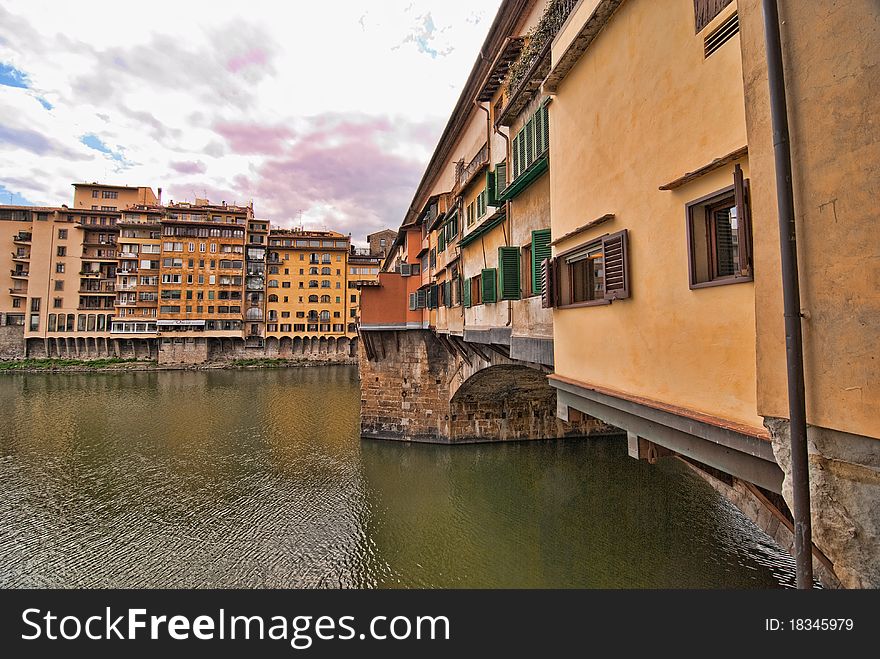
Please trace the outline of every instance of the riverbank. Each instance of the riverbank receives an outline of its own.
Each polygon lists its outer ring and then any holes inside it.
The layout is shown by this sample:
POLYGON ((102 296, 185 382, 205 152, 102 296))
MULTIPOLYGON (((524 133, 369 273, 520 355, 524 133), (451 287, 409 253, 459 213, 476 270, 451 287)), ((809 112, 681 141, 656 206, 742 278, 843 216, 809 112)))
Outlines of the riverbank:
POLYGON ((61 358, 46 358, 44 359, 33 359, 0 361, 0 373, 57 373, 155 371, 194 370, 276 369, 283 368, 348 365, 356 365, 356 360, 335 361, 300 359, 268 358, 241 359, 197 364, 160 364, 154 360, 141 360, 133 358, 106 358, 90 360, 65 359, 61 358))

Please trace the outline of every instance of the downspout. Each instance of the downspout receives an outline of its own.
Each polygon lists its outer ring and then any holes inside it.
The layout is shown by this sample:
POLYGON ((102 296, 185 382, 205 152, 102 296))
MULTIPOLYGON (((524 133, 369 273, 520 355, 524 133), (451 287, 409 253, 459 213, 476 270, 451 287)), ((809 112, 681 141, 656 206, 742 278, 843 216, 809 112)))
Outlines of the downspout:
POLYGON ((792 167, 784 73, 777 0, 762 0, 770 95, 770 108, 774 148, 784 310, 791 452, 791 474, 795 539, 796 581, 798 589, 812 589, 813 583, 810 495, 804 372, 795 216, 792 180, 792 167))

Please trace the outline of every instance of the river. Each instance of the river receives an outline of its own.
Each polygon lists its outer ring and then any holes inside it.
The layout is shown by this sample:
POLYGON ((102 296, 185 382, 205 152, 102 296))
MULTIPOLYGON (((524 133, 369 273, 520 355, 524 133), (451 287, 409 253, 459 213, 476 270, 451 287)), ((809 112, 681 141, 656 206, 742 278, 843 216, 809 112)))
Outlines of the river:
POLYGON ((652 466, 627 458, 624 439, 544 441, 450 447, 359 440, 357 370, 346 366, 280 370, 0 375, 0 587, 374 587, 758 588, 794 586, 794 562, 748 519, 684 466, 671 459, 652 466))

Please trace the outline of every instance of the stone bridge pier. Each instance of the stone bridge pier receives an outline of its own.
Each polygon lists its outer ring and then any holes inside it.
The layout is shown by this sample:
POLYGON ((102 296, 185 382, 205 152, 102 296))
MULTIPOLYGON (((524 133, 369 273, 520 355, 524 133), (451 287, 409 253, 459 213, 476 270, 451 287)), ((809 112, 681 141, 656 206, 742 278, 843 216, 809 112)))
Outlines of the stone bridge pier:
POLYGON ((545 380, 549 370, 543 365, 513 360, 503 346, 468 342, 455 335, 436 334, 430 330, 363 331, 359 362, 361 385, 361 433, 366 438, 437 443, 465 443, 552 438, 619 433, 616 429, 586 415, 576 421, 563 421, 557 418, 556 390, 545 380))

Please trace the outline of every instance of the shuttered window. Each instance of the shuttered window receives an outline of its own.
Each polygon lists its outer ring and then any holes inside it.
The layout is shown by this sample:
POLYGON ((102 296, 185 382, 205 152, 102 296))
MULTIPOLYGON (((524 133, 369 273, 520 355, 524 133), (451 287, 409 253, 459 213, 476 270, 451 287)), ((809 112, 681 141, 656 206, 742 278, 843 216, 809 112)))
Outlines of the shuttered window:
POLYGON ((466 308, 471 308, 471 278, 467 278, 463 280, 462 297, 463 303, 466 308))
POLYGON ((497 205, 497 199, 506 187, 506 177, 507 163, 504 161, 496 165, 494 173, 494 195, 490 195, 490 205, 497 205))
MULTIPOLYGON (((520 177, 527 169, 544 155, 549 147, 549 114, 547 104, 543 103, 538 109, 525 123, 523 127, 514 138, 511 144, 512 172, 512 182, 520 177)), ((503 179, 506 172, 502 171, 501 176, 496 182, 499 193, 506 188, 503 179)), ((498 171, 499 165, 496 169, 496 176, 498 171)))
POLYGON ((547 267, 543 274, 544 285, 541 305, 562 307, 604 304, 630 297, 628 245, 628 231, 624 230, 609 234, 543 262, 547 267))
POLYGON ((498 274, 500 297, 501 300, 517 300, 521 298, 520 273, 520 251, 518 247, 499 247, 498 261, 499 265, 498 270, 498 274))
POLYGON ((448 280, 444 284, 444 303, 447 308, 452 307, 452 282, 448 280))
POLYGON ((751 281, 753 277, 751 234, 751 222, 749 200, 749 182, 744 178, 742 168, 738 165, 734 168, 733 185, 712 195, 687 204, 688 223, 687 228, 690 288, 696 288, 751 281))
POLYGON ((416 292, 417 297, 416 306, 417 309, 422 309, 426 308, 427 304, 427 291, 423 289, 416 292))
POLYGON ((445 226, 444 229, 438 232, 438 244, 437 248, 439 253, 445 252, 446 244, 446 237, 445 226))
POLYGON ((532 247, 531 252, 532 290, 537 294, 543 291, 541 268, 543 260, 551 257, 552 253, 550 244, 551 240, 551 233, 550 229, 537 230, 532 232, 532 247))
POLYGON ((482 281, 482 303, 493 303, 497 301, 497 272, 495 268, 491 268, 487 269, 483 269, 481 273, 482 281))

